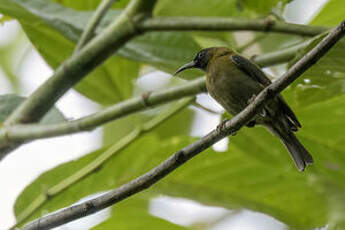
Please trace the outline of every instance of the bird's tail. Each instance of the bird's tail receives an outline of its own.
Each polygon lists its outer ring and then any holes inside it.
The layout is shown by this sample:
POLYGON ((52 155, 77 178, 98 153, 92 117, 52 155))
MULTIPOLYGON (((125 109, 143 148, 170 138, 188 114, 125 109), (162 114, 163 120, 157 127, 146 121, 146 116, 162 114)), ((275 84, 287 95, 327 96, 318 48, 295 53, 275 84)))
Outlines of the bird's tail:
POLYGON ((299 171, 304 171, 305 167, 308 165, 313 163, 313 159, 311 155, 304 147, 297 138, 291 130, 286 129, 278 128, 274 126, 269 126, 270 131, 274 133, 275 135, 279 137, 288 150, 295 164, 299 171))

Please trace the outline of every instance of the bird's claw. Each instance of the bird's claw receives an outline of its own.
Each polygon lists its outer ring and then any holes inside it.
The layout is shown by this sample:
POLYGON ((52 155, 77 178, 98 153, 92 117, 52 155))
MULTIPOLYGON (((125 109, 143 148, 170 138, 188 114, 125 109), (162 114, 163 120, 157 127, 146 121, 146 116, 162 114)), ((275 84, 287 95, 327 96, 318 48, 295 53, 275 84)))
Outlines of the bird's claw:
POLYGON ((223 119, 225 120, 221 121, 221 123, 217 125, 216 130, 219 132, 224 132, 226 122, 230 121, 228 120, 230 119, 223 119))
POLYGON ((267 113, 266 109, 262 109, 259 113, 260 116, 265 117, 266 117, 267 113))
POLYGON ((141 96, 141 102, 145 107, 149 107, 150 105, 149 100, 150 94, 151 96, 152 91, 147 91, 149 92, 144 92, 141 96))
MULTIPOLYGON (((229 120, 230 119, 225 119, 222 121, 221 122, 219 125, 218 124, 216 130, 221 133, 225 132, 226 130, 225 131, 226 126, 225 125, 229 120)), ((236 131, 231 132, 229 135, 233 135, 232 136, 236 135, 236 131)))
POLYGON ((264 21, 265 28, 264 29, 265 31, 269 31, 274 25, 276 21, 274 18, 275 17, 269 16, 265 18, 264 21))
POLYGON ((253 120, 249 122, 245 125, 250 128, 255 126, 256 125, 256 121, 254 120, 253 120))
POLYGON ((250 99, 248 99, 247 103, 250 104, 254 102, 256 97, 256 96, 254 93, 250 99))
MULTIPOLYGON (((251 98, 247 100, 248 105, 254 102, 257 95, 253 94, 251 98)), ((263 117, 266 117, 267 113, 265 109, 263 109, 263 110, 258 113, 263 117)), ((252 126, 247 126, 250 127, 252 126)))

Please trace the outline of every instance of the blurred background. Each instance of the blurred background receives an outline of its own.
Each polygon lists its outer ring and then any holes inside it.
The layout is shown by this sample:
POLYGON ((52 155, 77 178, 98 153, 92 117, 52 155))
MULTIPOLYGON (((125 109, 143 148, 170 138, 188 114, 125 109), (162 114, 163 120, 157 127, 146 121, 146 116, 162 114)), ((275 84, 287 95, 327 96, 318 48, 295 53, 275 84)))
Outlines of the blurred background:
MULTIPOLYGON (((100 127, 94 131, 54 138, 39 140, 22 146, 0 162, 0 180, 1 184, 0 197, 0 229, 7 229, 15 224, 14 205, 21 192, 44 172, 53 168, 63 163, 72 161, 91 152, 110 144, 123 134, 107 136, 103 133, 112 132, 127 124, 131 124, 128 129, 136 124, 133 120, 127 120, 121 124, 110 125, 104 129, 100 127)), ((290 227, 280 220, 265 214, 270 207, 262 207, 262 213, 258 211, 252 211, 244 207, 234 205, 233 210, 230 206, 214 205, 218 202, 200 202, 187 195, 183 197, 173 193, 169 194, 159 189, 154 195, 150 195, 149 203, 146 207, 150 215, 158 217, 180 226, 191 226, 198 229, 223 230, 221 229, 246 230, 289 229, 290 227)), ((0 27, 0 95, 14 93, 24 96, 28 96, 53 74, 53 69, 42 56, 30 41, 18 21, 2 16, 0 27)), ((184 114, 190 114, 191 126, 189 132, 192 137, 199 137, 204 135, 216 126, 221 120, 223 111, 221 107, 207 95, 198 95, 198 102, 212 111, 207 111, 196 105, 190 107, 184 114)), ((78 90, 72 89, 59 100, 56 106, 64 115, 68 119, 76 119, 98 111, 109 103, 99 103, 93 95, 85 97, 82 85, 78 90)), ((133 86, 133 95, 138 95, 142 92, 160 89, 181 83, 180 79, 171 80, 171 75, 161 71, 162 69, 147 65, 141 68, 138 79, 132 80, 133 86)), ((328 0, 294 0, 285 7, 281 15, 288 22, 308 24, 326 3, 328 0)), ((56 229, 84 229, 91 228, 101 223, 111 216, 114 211, 109 208, 98 213, 63 226, 56 229)), ((251 33, 236 33, 234 39, 238 46, 244 45, 255 36, 251 33)), ((228 149, 228 140, 225 139, 215 145, 213 149, 221 154, 228 149)), ((269 73, 275 76, 284 71, 286 66, 264 69, 269 73)), ((250 54, 263 52, 260 45, 253 45, 246 51, 250 54)), ((82 198, 73 198, 74 202, 77 200, 82 201, 106 191, 101 188, 101 192, 82 198)), ((49 213, 51 209, 48 204, 39 214, 49 213)), ((156 112, 145 111, 145 116, 149 117, 156 112)), ((207 41, 204 36, 203 43, 212 43, 210 36, 207 41)), ((93 90, 104 90, 96 86, 93 90)), ((291 163, 287 156, 284 160, 291 163)), ((125 207, 127 201, 120 204, 125 207)), ((185 169, 181 168, 174 175, 185 169)), ((132 198, 127 203, 130 207, 132 198)), ((289 220, 286 216, 281 219, 289 220)), ((144 119, 136 117, 134 120, 144 119)), ((168 134, 162 132, 163 136, 168 134)), ((293 171, 293 167, 288 168, 293 171)))

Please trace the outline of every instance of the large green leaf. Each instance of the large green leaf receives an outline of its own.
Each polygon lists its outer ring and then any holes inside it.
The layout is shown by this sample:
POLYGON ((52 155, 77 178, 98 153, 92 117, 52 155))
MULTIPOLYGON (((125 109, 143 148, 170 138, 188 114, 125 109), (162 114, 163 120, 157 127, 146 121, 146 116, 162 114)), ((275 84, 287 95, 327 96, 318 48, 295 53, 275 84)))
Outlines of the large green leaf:
MULTIPOLYGON (((344 53, 345 49, 345 40, 342 39, 323 57, 314 65, 309 69, 297 80, 293 83, 295 100, 301 105, 305 105, 315 103, 335 97, 345 93, 345 57, 344 53)), ((307 47, 299 52, 296 57, 295 61, 302 57, 320 42, 325 36, 325 34, 316 39, 307 47)))
POLYGON ((184 0, 177 0, 173 1, 167 0, 159 0, 156 5, 154 11, 154 16, 201 16, 205 17, 214 16, 220 17, 235 16, 239 16, 240 14, 236 7, 236 0, 215 0, 211 1, 205 0, 198 0, 194 1, 184 0))
MULTIPOLYGON (((100 0, 52 0, 67 7, 69 7, 78 10, 92 10, 96 9, 99 4, 102 1, 100 0)), ((123 0, 119 1, 115 1, 115 2, 112 6, 112 8, 117 8, 121 9, 125 7, 128 4, 129 0, 123 0)))
MULTIPOLYGON (((0 95, 0 123, 2 123, 26 98, 13 94, 8 94, 4 95, 0 95)), ((66 120, 62 113, 55 107, 54 107, 42 118, 43 119, 39 122, 45 124, 50 124, 62 122, 66 120)))
POLYGON ((291 1, 292 0, 263 0, 259 1, 253 0, 237 0, 237 7, 242 8, 248 8, 248 9, 257 13, 262 14, 264 15, 269 13, 272 12, 272 8, 277 7, 279 3, 280 4, 279 7, 282 9, 284 9, 284 5, 291 1))
POLYGON ((326 4, 324 6, 313 19, 310 24, 314 25, 333 26, 337 25, 338 24, 342 21, 344 20, 345 8, 345 2, 341 0, 328 0, 326 4))
MULTIPOLYGON (((345 57, 344 53, 345 49, 345 40, 342 39, 322 58, 296 81, 293 85, 296 89, 294 92, 296 101, 302 105, 306 105, 312 103, 316 103, 343 94, 345 91, 345 57)), ((336 0, 329 0, 326 4, 314 18, 310 23, 313 25, 335 26, 343 20, 345 2, 336 0)), ((297 56, 301 58, 320 41, 325 36, 321 36, 303 50, 301 50, 297 56)))
MULTIPOLYGON (((137 140, 122 151, 116 154, 102 166, 80 181, 75 183, 70 187, 62 192, 59 196, 53 197, 35 212, 31 219, 40 215, 42 210, 51 211, 71 204, 77 201, 82 197, 102 191, 106 191, 112 189, 133 178, 143 173, 149 168, 153 167, 155 163, 161 161, 168 153, 158 154, 160 147, 160 142, 158 138, 151 135, 147 135, 137 140), (126 163, 131 162, 131 164, 126 163)), ((17 201, 15 207, 16 216, 20 216, 33 200, 38 197, 41 193, 53 186, 64 181, 71 175, 97 158, 105 150, 103 149, 87 155, 77 160, 59 166, 42 175, 33 183, 27 187, 17 201)))
MULTIPOLYGON (((269 214, 291 226, 300 229, 309 229, 326 225, 330 214, 337 211, 329 202, 328 198, 333 196, 332 191, 321 191, 317 178, 325 178, 340 187, 345 188, 344 180, 345 170, 345 153, 342 147, 345 143, 345 137, 342 133, 345 127, 345 123, 342 118, 345 114, 345 95, 305 107, 297 107, 298 115, 304 127, 299 133, 300 140, 313 155, 316 163, 309 167, 306 172, 300 173, 296 170, 287 152, 279 141, 262 128, 244 128, 235 136, 231 138, 228 152, 219 153, 209 149, 189 162, 145 193, 147 199, 158 193, 190 198, 208 204, 217 205, 229 208, 246 208, 269 214)), ((51 211, 71 204, 84 196, 116 187, 152 168, 175 151, 195 140, 185 136, 177 136, 161 139, 151 135, 142 137, 113 157, 104 165, 82 180, 74 184, 66 190, 46 202, 32 217, 37 217, 42 210, 51 211)), ((96 152, 80 159, 60 166, 43 174, 24 191, 16 202, 16 216, 47 188, 63 180, 68 176, 94 159, 101 152, 96 152)))

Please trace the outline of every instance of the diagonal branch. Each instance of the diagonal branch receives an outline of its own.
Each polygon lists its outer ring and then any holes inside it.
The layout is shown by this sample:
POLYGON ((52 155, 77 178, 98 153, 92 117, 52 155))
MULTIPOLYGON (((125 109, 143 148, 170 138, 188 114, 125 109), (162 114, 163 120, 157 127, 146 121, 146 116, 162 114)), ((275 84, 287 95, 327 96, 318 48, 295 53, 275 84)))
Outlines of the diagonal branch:
POLYGON ((22 230, 47 229, 64 224, 77 219, 91 214, 110 206, 127 198, 139 192, 148 188, 166 176, 174 170, 189 160, 221 139, 238 130, 250 120, 267 102, 284 89, 315 63, 338 41, 345 35, 345 20, 330 33, 315 47, 294 65, 280 78, 267 87, 257 96, 253 102, 249 105, 240 113, 224 124, 224 129, 217 129, 211 132, 197 141, 189 145, 170 156, 169 158, 148 172, 124 185, 103 195, 80 204, 69 207, 38 219, 25 226, 22 230))

